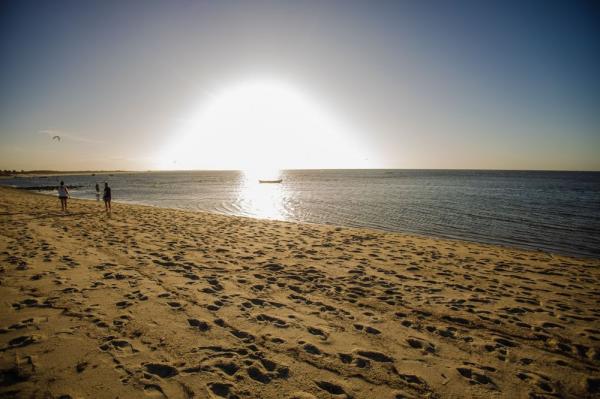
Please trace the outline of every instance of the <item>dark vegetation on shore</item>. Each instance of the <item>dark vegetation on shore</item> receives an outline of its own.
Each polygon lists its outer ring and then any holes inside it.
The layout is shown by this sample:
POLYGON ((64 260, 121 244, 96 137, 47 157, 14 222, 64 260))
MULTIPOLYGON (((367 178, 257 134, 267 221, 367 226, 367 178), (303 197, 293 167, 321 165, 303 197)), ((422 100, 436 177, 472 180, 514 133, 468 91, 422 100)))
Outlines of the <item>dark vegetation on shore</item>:
POLYGON ((94 174, 117 173, 123 173, 130 172, 132 171, 118 170, 96 170, 74 171, 67 171, 45 170, 28 170, 30 171, 20 170, 21 171, 5 169, 0 171, 0 176, 8 176, 31 175, 62 175, 85 174, 94 174))

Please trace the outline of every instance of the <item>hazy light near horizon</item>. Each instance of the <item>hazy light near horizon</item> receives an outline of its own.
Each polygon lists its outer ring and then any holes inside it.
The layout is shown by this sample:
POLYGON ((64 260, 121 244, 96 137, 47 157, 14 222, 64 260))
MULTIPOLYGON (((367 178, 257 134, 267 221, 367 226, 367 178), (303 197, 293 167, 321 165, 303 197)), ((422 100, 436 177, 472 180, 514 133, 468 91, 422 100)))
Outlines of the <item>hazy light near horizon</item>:
POLYGON ((181 129, 171 134, 165 149, 158 155, 156 168, 164 170, 201 169, 237 169, 258 175, 268 175, 279 169, 326 168, 369 168, 369 156, 367 146, 358 140, 359 135, 317 100, 301 89, 287 82, 264 78, 244 81, 227 86, 207 98, 183 120, 181 129))
POLYGON ((5 1, 0 17, 0 169, 90 170, 328 168, 415 168, 600 170, 600 96, 599 7, 597 2, 427 2, 415 0, 374 2, 330 1, 190 1, 47 1, 5 1))

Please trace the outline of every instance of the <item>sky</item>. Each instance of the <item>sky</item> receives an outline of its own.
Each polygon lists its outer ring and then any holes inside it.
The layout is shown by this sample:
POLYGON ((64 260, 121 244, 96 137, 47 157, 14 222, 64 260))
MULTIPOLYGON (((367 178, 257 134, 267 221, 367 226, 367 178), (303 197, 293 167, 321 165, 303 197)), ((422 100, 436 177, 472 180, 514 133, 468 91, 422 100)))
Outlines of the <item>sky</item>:
POLYGON ((600 170, 600 4, 595 1, 345 1, 49 1, 0 1, 0 169, 105 170, 335 168, 383 168, 600 170))

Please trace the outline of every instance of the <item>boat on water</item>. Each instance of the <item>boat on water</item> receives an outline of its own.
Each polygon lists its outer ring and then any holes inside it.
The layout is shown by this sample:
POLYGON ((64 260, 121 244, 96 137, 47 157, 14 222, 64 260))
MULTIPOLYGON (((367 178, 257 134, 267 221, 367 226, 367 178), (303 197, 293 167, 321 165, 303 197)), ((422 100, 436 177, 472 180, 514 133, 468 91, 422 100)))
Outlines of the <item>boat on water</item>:
POLYGON ((259 183, 281 183, 282 181, 282 179, 272 180, 267 180, 259 179, 259 183))

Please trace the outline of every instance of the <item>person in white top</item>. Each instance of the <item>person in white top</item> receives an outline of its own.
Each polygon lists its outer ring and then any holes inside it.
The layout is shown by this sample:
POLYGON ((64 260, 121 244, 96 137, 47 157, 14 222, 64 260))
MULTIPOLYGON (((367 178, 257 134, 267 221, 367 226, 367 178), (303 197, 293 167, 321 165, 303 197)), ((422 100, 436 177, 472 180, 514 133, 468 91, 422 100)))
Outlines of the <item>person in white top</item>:
POLYGON ((69 197, 69 193, 67 187, 65 186, 63 181, 61 181, 59 186, 58 189, 58 198, 60 199, 61 205, 61 210, 63 211, 67 211, 67 200, 69 197))

